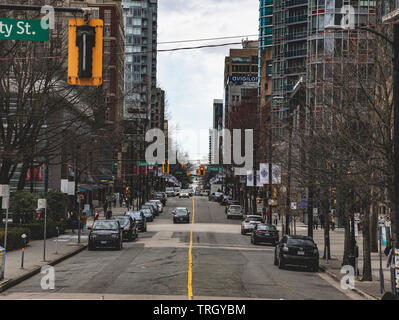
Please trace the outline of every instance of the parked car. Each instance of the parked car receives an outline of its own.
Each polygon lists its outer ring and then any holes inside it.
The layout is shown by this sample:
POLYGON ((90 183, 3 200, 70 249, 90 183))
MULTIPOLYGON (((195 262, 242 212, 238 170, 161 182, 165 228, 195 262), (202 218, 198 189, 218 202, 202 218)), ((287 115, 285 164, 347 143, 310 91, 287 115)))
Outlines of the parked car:
POLYGON ((275 226, 268 224, 260 223, 255 225, 252 231, 251 236, 251 242, 255 245, 262 242, 265 243, 270 243, 274 246, 275 246, 279 239, 279 233, 275 226))
POLYGON ((243 235, 249 232, 251 232, 258 223, 263 223, 264 221, 262 217, 263 216, 255 215, 247 215, 241 224, 241 234, 243 234, 243 235))
POLYGON ((167 187, 166 189, 166 193, 167 197, 173 197, 175 196, 175 192, 173 187, 167 187))
POLYGON ((145 204, 143 205, 142 205, 140 210, 143 209, 150 209, 152 214, 154 217, 155 219, 155 213, 154 206, 151 204, 145 204))
POLYGON ((88 228, 90 230, 88 244, 88 250, 90 251, 95 249, 98 247, 113 247, 120 251, 123 247, 123 232, 119 222, 119 220, 98 220, 93 223, 93 226, 88 228))
POLYGON ((190 194, 189 190, 185 189, 183 191, 182 189, 179 193, 179 198, 190 198, 190 194))
POLYGON ((223 196, 219 201, 220 205, 227 205, 228 201, 232 200, 231 196, 227 195, 223 195, 223 196))
POLYGON ((197 188, 194 193, 195 196, 200 196, 201 194, 200 190, 197 188))
POLYGON ((156 200, 160 200, 163 206, 165 206, 167 201, 167 197, 165 193, 161 192, 157 192, 155 193, 154 194, 154 199, 156 200))
POLYGON ((148 209, 142 209, 139 211, 143 212, 147 222, 153 222, 154 218, 154 217, 150 209, 146 208, 148 209))
POLYGON ((276 244, 274 259, 274 264, 279 266, 280 269, 284 268, 287 265, 305 266, 309 268, 312 272, 317 272, 319 267, 319 253, 318 248, 311 237, 306 236, 292 235, 285 235, 277 245, 276 244))
POLYGON ((153 203, 157 204, 158 208, 158 212, 161 213, 163 212, 163 206, 161 200, 158 199, 154 199, 149 201, 152 203, 153 203))
POLYGON ((140 211, 128 211, 124 214, 131 217, 136 221, 138 228, 138 230, 142 232, 146 232, 147 230, 147 222, 144 213, 140 211))
POLYGON ((240 202, 237 200, 227 200, 226 206, 225 209, 225 213, 227 213, 227 211, 230 207, 232 205, 240 205, 240 202))
POLYGON ((231 205, 227 211, 227 219, 234 218, 243 218, 243 210, 241 206, 239 205, 231 205))
POLYGON ((209 190, 204 190, 200 192, 200 195, 203 196, 209 196, 209 190))
POLYGON ((159 208, 157 204, 153 202, 149 201, 144 204, 146 205, 151 205, 153 207, 154 211, 153 210, 154 218, 156 217, 154 216, 158 216, 160 211, 159 212, 159 208))
POLYGON ((123 239, 127 239, 128 241, 132 241, 137 239, 138 237, 137 225, 135 221, 132 217, 128 216, 114 216, 110 219, 114 220, 118 220, 122 229, 123 229, 123 239))
POLYGON ((177 207, 173 212, 172 210, 173 218, 173 223, 182 222, 190 223, 190 216, 191 212, 186 208, 182 207, 177 207))

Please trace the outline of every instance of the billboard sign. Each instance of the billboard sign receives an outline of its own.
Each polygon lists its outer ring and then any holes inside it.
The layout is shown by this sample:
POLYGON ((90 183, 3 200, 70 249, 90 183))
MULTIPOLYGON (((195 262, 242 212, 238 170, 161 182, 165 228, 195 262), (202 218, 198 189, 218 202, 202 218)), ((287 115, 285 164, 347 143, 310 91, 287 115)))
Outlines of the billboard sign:
POLYGON ((228 81, 229 82, 258 82, 258 76, 252 75, 232 75, 234 76, 229 76, 228 81))

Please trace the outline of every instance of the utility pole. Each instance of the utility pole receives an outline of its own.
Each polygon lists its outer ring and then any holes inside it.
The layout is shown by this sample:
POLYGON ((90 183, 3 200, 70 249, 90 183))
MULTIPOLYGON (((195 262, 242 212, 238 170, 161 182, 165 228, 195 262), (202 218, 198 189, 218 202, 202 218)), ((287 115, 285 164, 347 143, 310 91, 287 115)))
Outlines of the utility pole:
POLYGON ((253 197, 252 202, 252 211, 253 215, 256 215, 257 213, 257 163, 256 159, 257 151, 257 145, 255 142, 253 151, 254 161, 254 175, 253 173, 254 181, 253 197))

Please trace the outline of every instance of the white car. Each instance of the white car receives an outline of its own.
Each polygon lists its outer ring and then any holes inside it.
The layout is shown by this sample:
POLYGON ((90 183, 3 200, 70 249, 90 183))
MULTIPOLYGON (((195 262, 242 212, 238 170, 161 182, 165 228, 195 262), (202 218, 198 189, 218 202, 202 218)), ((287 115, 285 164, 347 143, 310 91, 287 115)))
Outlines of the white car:
POLYGON ((150 202, 156 203, 158 207, 158 211, 159 213, 163 212, 163 206, 160 200, 150 200, 150 202))
POLYGON ((173 188, 166 188, 166 192, 165 192, 167 196, 167 197, 171 197, 175 196, 175 192, 173 188))
POLYGON ((262 216, 256 215, 247 215, 245 219, 242 221, 241 226, 241 234, 245 234, 252 231, 258 223, 263 223, 263 219, 262 216))
POLYGON ((179 193, 179 198, 183 198, 184 197, 186 198, 190 198, 190 190, 181 190, 179 193))
POLYGON ((227 211, 227 219, 234 218, 242 218, 243 216, 243 210, 241 206, 239 205, 230 205, 229 209, 227 211))
POLYGON ((209 190, 205 190, 201 191, 200 195, 203 196, 209 196, 209 190))

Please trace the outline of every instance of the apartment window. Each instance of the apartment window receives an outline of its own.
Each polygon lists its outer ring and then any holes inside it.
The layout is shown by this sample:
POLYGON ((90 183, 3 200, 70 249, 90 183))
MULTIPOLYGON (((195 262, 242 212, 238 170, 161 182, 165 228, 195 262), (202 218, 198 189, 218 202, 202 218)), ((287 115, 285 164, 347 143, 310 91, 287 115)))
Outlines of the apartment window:
POLYGON ((111 24, 112 20, 112 17, 111 10, 104 10, 104 24, 111 24))
POLYGON ((141 26, 141 19, 133 18, 133 26, 141 26))
POLYGON ((105 37, 109 36, 107 37, 111 36, 111 26, 109 25, 104 25, 104 35, 105 37))
POLYGON ((135 27, 133 28, 131 33, 134 35, 141 35, 142 31, 141 28, 135 27))

